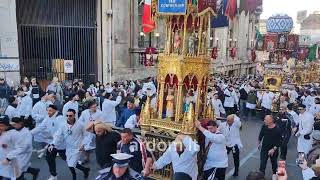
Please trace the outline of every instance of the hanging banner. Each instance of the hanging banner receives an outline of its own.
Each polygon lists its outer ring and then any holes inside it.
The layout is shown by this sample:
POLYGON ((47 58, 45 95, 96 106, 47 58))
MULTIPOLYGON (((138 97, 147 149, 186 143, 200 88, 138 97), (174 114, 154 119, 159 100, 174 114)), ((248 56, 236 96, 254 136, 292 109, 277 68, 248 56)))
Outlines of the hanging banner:
POLYGON ((207 13, 207 12, 211 12, 211 14, 215 14, 216 10, 217 2, 217 0, 198 0, 198 15, 201 16, 207 13))
POLYGON ((74 68, 73 60, 64 60, 64 72, 67 73, 74 73, 74 69, 73 66, 74 68))
POLYGON ((161 14, 174 14, 178 15, 179 14, 183 15, 186 14, 187 4, 187 0, 159 0, 158 3, 158 13, 161 14))

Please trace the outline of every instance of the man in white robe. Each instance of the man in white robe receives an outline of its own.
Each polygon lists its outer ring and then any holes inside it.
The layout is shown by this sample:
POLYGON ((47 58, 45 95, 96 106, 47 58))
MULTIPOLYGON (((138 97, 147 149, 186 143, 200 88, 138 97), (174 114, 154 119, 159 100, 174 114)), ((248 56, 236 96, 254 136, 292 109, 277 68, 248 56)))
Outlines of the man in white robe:
POLYGON ((13 97, 9 97, 8 100, 9 104, 5 111, 5 115, 6 115, 10 118, 8 119, 12 119, 12 118, 17 116, 17 100, 16 98, 12 96, 13 97))
MULTIPOLYGON (((82 123, 86 127, 88 126, 90 122, 94 122, 98 120, 106 123, 105 117, 101 110, 100 111, 97 107, 97 104, 93 101, 91 102, 89 102, 88 105, 89 109, 87 109, 82 112, 80 117, 78 121, 82 123)), ((89 162, 90 152, 90 151, 95 149, 96 146, 95 141, 95 134, 88 132, 84 135, 86 139, 90 139, 90 143, 87 143, 84 147, 85 151, 84 156, 85 154, 85 158, 81 164, 85 164, 85 163, 89 162)))
MULTIPOLYGON (((48 110, 48 116, 44 119, 40 125, 36 127, 31 131, 32 135, 35 135, 42 132, 45 137, 45 142, 49 145, 53 143, 53 138, 60 127, 65 123, 65 119, 60 115, 58 114, 57 107, 54 105, 49 105, 48 110)), ((51 175, 48 180, 56 180, 57 178, 56 165, 55 163, 56 153, 55 154, 47 150, 46 155, 46 159, 49 166, 49 170, 51 175)), ((66 159, 65 154, 65 144, 60 144, 62 145, 56 146, 57 152, 58 152, 60 157, 64 160, 66 159)))
POLYGON ((316 113, 320 112, 320 98, 318 97, 316 97, 313 104, 311 106, 309 110, 309 111, 314 117, 316 114, 316 113))
POLYGON ((29 117, 31 115, 32 111, 32 98, 24 93, 23 89, 18 89, 17 92, 18 99, 17 114, 20 118, 21 116, 25 117, 29 117))
POLYGON ((311 136, 313 129, 314 121, 314 117, 310 113, 306 111, 306 106, 302 104, 298 106, 299 116, 299 126, 297 134, 296 132, 296 137, 298 137, 297 148, 298 152, 302 152, 306 154, 308 154, 308 153, 312 147, 312 140, 311 136))
POLYGON ((102 111, 105 116, 105 118, 103 118, 107 121, 105 122, 112 123, 110 124, 115 125, 116 121, 116 112, 115 107, 120 104, 120 103, 122 99, 121 94, 120 92, 115 101, 111 99, 113 98, 113 97, 111 93, 106 93, 104 102, 102 104, 102 111))
POLYGON ((239 171, 240 159, 240 149, 243 147, 242 142, 240 136, 240 131, 241 125, 242 125, 239 117, 234 114, 227 116, 227 121, 220 124, 218 130, 224 135, 226 139, 226 146, 228 155, 231 151, 232 153, 234 162, 235 170, 235 171, 233 175, 234 177, 238 176, 239 171))
POLYGON ((224 135, 218 131, 218 124, 214 121, 209 121, 208 125, 207 126, 208 130, 201 126, 201 124, 199 121, 195 121, 195 126, 204 134, 205 138, 205 151, 206 161, 203 168, 204 174, 204 179, 212 179, 216 178, 220 180, 225 179, 226 168, 228 167, 228 158, 226 146, 226 139, 224 135))
POLYGON ((211 104, 212 102, 212 107, 214 111, 216 117, 221 117, 226 114, 226 112, 224 108, 220 99, 218 99, 218 92, 215 92, 215 93, 212 99, 211 104))
POLYGON ((68 110, 71 109, 75 110, 76 114, 75 117, 76 115, 76 119, 78 119, 79 115, 79 105, 78 100, 79 102, 79 96, 76 94, 72 94, 68 97, 70 97, 70 99, 63 107, 62 113, 65 118, 66 115, 68 110))
POLYGON ((1 118, 0 116, 0 179, 2 178, 1 177, 6 178, 13 180, 20 176, 21 174, 17 168, 16 160, 15 160, 10 164, 5 165, 2 163, 6 158, 9 152, 13 151, 14 149, 15 144, 14 142, 17 135, 17 131, 12 129, 9 129, 10 126, 8 117, 2 116, 1 118))
POLYGON ((40 171, 39 169, 33 168, 30 167, 33 148, 32 147, 32 134, 31 134, 29 129, 24 126, 24 121, 23 119, 18 117, 14 117, 11 121, 11 125, 15 128, 16 132, 16 136, 14 138, 14 149, 7 154, 6 159, 1 163, 5 165, 6 165, 10 163, 15 164, 16 162, 19 171, 21 172, 21 176, 19 178, 24 179, 24 173, 29 173, 33 175, 33 179, 37 179, 38 176, 40 171))
POLYGON ((52 152, 52 151, 56 151, 55 146, 58 146, 65 143, 66 149, 67 164, 72 174, 73 178, 73 180, 77 180, 76 175, 75 168, 79 169, 80 170, 84 173, 84 178, 86 179, 88 178, 90 169, 82 166, 78 163, 79 159, 80 161, 81 153, 84 149, 84 144, 86 143, 85 134, 86 132, 84 127, 82 123, 76 120, 75 115, 76 117, 76 111, 73 109, 69 109, 66 113, 66 119, 62 126, 61 125, 53 139, 53 143, 49 146, 48 150, 52 152))
POLYGON ((130 116, 128 120, 126 122, 124 126, 126 128, 132 129, 137 128, 138 128, 140 119, 141 109, 136 109, 136 113, 134 115, 130 116))
POLYGON ((172 163, 173 171, 174 173, 181 172, 188 174, 192 179, 193 180, 197 180, 198 175, 197 154, 200 150, 200 146, 194 141, 193 141, 191 137, 182 135, 178 135, 174 143, 170 145, 168 149, 166 151, 154 164, 154 169, 161 169, 165 166, 171 163, 172 163))

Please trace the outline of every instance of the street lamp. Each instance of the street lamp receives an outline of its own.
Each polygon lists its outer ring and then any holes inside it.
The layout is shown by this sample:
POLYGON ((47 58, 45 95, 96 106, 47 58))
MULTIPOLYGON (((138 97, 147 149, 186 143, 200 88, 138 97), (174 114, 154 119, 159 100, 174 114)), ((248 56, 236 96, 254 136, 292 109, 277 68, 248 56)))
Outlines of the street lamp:
POLYGON ((140 36, 140 46, 143 47, 144 47, 144 36, 145 36, 144 32, 141 31, 139 34, 140 36))
POLYGON ((157 31, 155 34, 156 40, 156 48, 159 48, 159 39, 160 35, 157 31))

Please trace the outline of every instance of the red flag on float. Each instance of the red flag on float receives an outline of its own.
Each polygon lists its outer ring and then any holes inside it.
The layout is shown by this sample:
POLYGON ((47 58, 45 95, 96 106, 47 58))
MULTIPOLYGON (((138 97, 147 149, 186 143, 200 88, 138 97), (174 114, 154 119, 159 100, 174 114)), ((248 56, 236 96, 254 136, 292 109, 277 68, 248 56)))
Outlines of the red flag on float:
POLYGON ((151 13, 152 15, 152 9, 151 5, 152 0, 145 0, 144 3, 144 7, 142 19, 142 24, 143 32, 146 33, 152 32, 155 28, 155 23, 152 19, 151 13))
POLYGON ((226 16, 231 20, 233 20, 236 14, 237 6, 237 0, 229 0, 226 7, 225 16, 226 16))

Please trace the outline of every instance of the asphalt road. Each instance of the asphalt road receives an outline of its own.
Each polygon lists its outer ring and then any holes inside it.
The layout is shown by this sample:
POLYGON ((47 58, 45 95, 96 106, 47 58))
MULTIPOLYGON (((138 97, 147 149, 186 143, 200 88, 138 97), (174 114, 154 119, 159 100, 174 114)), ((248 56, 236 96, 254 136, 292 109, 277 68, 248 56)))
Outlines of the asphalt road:
MULTIPOLYGON (((239 175, 237 178, 232 177, 233 171, 233 160, 231 152, 229 158, 229 167, 227 170, 227 179, 234 180, 244 180, 247 175, 250 171, 259 171, 259 152, 257 148, 258 135, 262 124, 261 118, 257 117, 252 117, 247 119, 242 119, 243 127, 242 126, 241 136, 244 147, 240 153, 240 170, 239 175)), ((289 143, 287 161, 287 171, 289 180, 302 180, 302 177, 300 168, 296 166, 295 161, 297 152, 296 147, 296 138, 292 137, 289 143)), ((46 162, 44 158, 38 159, 35 154, 32 159, 32 166, 41 169, 41 171, 38 180, 46 180, 50 176, 48 171, 48 167, 46 162)), ((58 157, 57 158, 57 164, 58 180, 71 180, 72 178, 71 174, 65 162, 58 157)), ((97 176, 99 168, 95 162, 94 153, 93 154, 91 162, 87 166, 91 167, 90 178, 88 179, 93 180, 97 176)), ((270 162, 268 161, 266 172, 267 179, 271 179, 272 174, 270 162)), ((78 180, 83 180, 83 175, 81 171, 77 171, 78 180)), ((31 176, 27 175, 27 180, 32 180, 31 176)))

